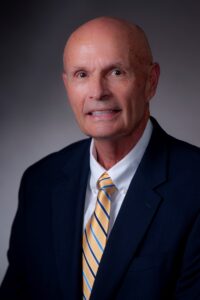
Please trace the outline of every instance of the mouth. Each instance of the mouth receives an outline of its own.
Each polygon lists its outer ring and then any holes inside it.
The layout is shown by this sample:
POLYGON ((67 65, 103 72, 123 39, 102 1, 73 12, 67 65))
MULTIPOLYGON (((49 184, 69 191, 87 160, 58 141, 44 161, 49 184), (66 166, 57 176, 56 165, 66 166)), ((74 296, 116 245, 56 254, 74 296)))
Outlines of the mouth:
POLYGON ((112 114, 119 111, 120 110, 97 110, 95 111, 89 112, 89 115, 95 116, 99 116, 103 115, 112 114))
POLYGON ((95 119, 100 120, 109 120, 114 118, 121 110, 119 109, 111 109, 107 110, 95 110, 88 113, 89 116, 95 119))

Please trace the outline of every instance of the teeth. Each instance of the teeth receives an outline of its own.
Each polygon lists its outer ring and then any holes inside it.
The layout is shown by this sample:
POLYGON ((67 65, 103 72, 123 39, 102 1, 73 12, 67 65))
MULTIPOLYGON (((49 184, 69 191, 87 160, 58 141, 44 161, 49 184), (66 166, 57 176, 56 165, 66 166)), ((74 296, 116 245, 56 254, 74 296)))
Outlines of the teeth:
POLYGON ((93 116, 98 116, 111 113, 114 111, 112 110, 107 110, 103 111, 95 111, 91 113, 93 116))

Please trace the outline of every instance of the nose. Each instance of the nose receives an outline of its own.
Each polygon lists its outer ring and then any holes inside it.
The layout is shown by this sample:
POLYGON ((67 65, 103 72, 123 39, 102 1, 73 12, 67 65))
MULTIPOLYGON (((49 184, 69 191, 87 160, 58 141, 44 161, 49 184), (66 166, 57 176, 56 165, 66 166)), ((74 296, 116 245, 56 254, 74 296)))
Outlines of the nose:
POLYGON ((94 100, 106 100, 108 97, 110 93, 108 86, 106 82, 106 79, 101 76, 95 76, 90 79, 89 92, 89 99, 94 100))

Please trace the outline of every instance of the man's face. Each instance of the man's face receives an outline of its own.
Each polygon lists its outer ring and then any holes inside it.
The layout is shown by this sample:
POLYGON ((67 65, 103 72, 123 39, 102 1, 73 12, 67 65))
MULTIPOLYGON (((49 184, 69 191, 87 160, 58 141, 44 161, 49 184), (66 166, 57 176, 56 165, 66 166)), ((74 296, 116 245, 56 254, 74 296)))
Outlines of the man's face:
POLYGON ((148 102, 152 95, 149 88, 149 67, 142 65, 137 58, 137 53, 134 53, 134 48, 127 38, 119 37, 115 34, 112 35, 105 32, 98 35, 87 33, 74 38, 70 42, 64 58, 65 70, 64 81, 70 103, 80 127, 84 133, 97 139, 119 139, 125 136, 132 136, 140 123, 147 119, 148 112, 148 102))

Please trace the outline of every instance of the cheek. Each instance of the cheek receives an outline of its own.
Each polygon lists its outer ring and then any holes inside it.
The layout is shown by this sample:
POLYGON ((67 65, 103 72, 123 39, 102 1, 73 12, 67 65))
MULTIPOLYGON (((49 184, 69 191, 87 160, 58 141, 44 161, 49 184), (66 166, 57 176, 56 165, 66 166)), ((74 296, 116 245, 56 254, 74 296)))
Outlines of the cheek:
POLYGON ((80 105, 79 106, 76 100, 77 99, 68 98, 68 101, 70 106, 76 120, 77 120, 78 124, 81 118, 81 114, 80 105))
POLYGON ((82 110, 83 102, 81 95, 82 94, 76 91, 78 90, 74 89, 68 89, 67 96, 68 94, 68 100, 71 107, 75 114, 79 114, 82 110))
POLYGON ((133 121, 138 118, 139 118, 143 115, 144 111, 146 108, 146 104, 144 96, 142 91, 134 88, 135 89, 129 89, 129 91, 123 94, 121 98, 121 104, 124 111, 124 117, 128 119, 127 120, 128 123, 133 121))

